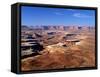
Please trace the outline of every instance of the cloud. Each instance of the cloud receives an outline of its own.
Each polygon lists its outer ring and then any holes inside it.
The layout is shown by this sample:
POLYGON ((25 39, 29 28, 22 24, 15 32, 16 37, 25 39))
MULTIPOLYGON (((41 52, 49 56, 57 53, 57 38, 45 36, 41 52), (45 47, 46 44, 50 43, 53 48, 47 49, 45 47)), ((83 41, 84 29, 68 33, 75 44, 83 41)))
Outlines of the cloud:
POLYGON ((72 11, 73 12, 77 10, 73 9, 67 9, 67 11, 72 11))
POLYGON ((64 15, 64 14, 59 12, 55 12, 56 15, 64 15))
POLYGON ((73 15, 74 17, 83 18, 88 18, 93 16, 89 15, 78 13, 74 13, 73 15))

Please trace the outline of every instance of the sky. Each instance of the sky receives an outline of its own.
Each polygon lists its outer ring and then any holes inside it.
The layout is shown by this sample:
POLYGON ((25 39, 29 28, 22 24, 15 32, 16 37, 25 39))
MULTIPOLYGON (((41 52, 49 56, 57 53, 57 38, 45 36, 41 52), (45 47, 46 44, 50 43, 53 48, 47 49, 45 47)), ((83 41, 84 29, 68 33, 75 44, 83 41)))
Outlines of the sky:
POLYGON ((95 26, 95 10, 91 10, 75 9, 66 9, 56 8, 52 8, 36 7, 26 6, 22 6, 21 9, 21 19, 22 25, 32 26, 41 25, 62 25, 67 26, 72 25, 87 26, 95 26))

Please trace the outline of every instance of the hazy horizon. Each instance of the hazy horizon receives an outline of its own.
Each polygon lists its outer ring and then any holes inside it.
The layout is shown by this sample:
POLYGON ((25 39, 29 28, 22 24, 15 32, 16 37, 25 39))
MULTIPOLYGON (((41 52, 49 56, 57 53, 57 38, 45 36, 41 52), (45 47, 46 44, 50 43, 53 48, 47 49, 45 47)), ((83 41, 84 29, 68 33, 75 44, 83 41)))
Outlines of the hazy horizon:
MULTIPOLYGON (((20 25, 23 26, 32 27, 36 27, 49 26, 65 26, 63 27, 67 26, 66 27, 72 26, 81 27, 85 27, 85 25, 80 26, 82 25, 20 25)), ((93 26, 86 25, 86 27, 95 27, 95 25, 93 26)))

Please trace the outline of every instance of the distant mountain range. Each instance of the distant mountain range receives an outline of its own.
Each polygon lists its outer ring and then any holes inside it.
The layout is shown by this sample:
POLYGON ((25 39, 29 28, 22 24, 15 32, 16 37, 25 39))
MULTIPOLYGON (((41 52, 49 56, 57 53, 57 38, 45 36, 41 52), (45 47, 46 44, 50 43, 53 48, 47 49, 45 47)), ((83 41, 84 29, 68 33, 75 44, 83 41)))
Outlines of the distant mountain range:
POLYGON ((33 29, 37 30, 35 29, 48 30, 88 30, 95 29, 95 27, 91 26, 51 26, 53 25, 49 26, 51 25, 45 26, 41 25, 43 26, 27 26, 23 25, 22 27, 21 25, 21 29, 26 30, 35 30, 33 29))

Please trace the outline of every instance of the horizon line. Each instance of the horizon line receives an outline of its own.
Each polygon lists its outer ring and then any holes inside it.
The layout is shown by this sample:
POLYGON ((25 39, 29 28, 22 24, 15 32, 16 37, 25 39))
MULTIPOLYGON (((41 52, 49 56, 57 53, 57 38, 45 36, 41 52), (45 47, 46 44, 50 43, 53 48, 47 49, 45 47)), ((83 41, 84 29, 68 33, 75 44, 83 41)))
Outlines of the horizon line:
POLYGON ((90 27, 95 27, 95 25, 20 25, 23 26, 34 27, 38 26, 36 27, 47 26, 76 26, 81 27, 79 26, 83 27, 87 27, 85 26, 90 27))

